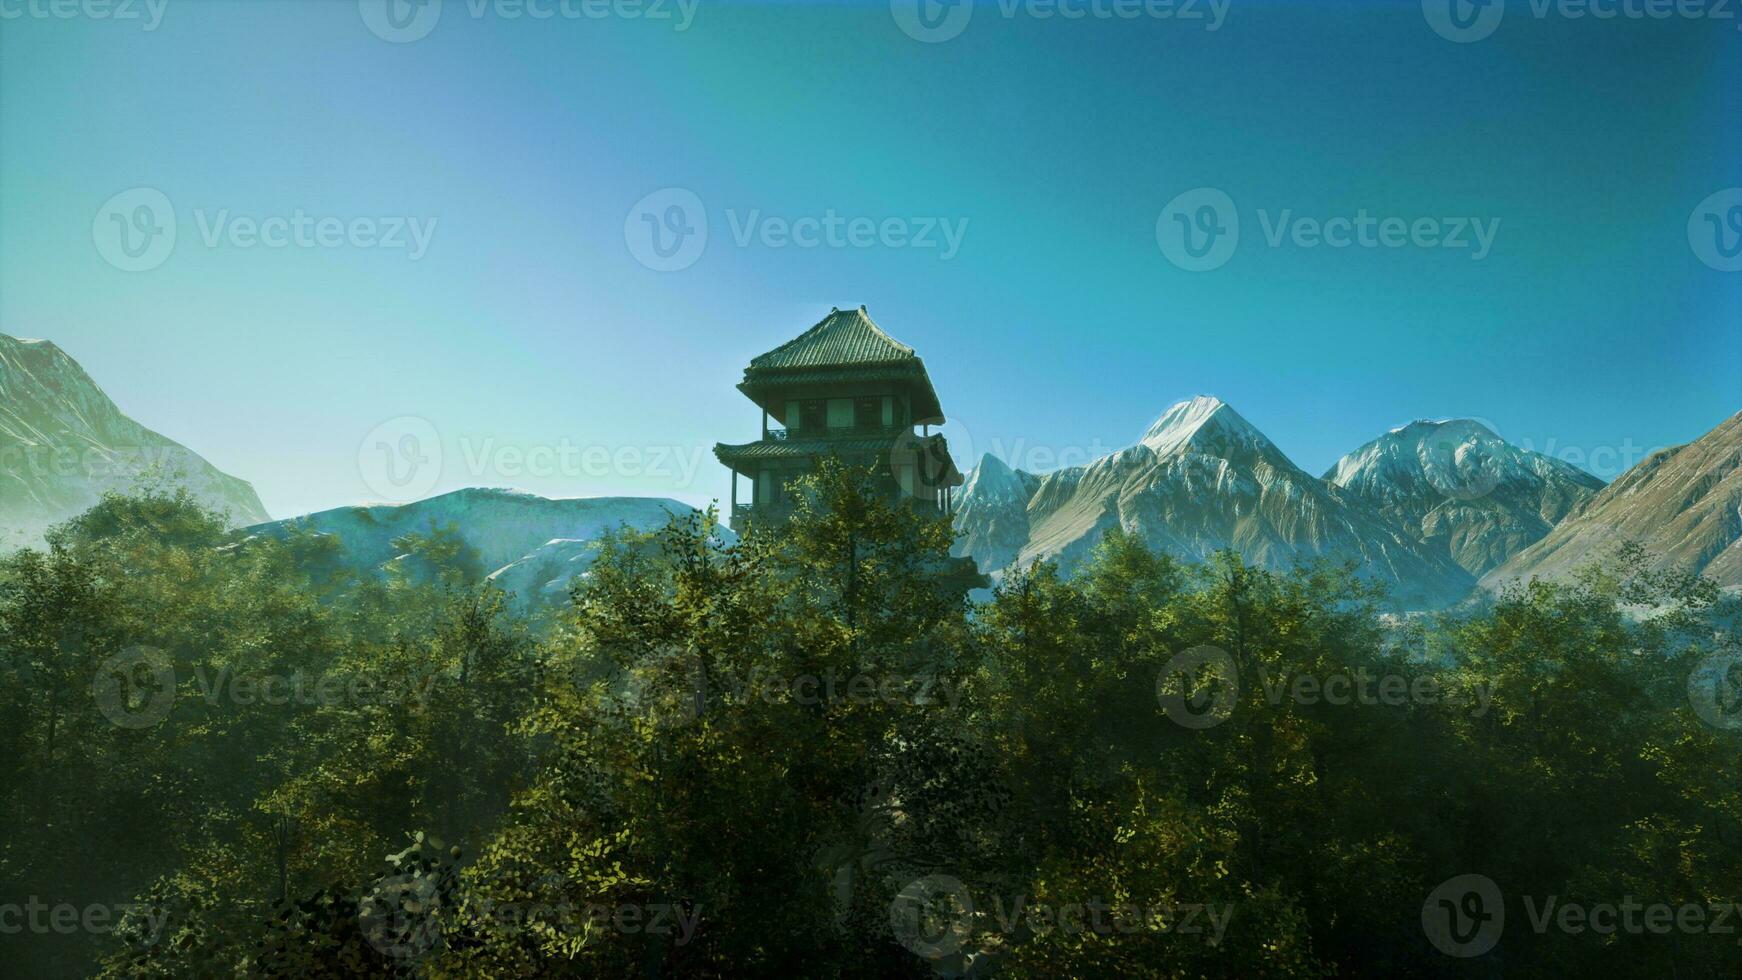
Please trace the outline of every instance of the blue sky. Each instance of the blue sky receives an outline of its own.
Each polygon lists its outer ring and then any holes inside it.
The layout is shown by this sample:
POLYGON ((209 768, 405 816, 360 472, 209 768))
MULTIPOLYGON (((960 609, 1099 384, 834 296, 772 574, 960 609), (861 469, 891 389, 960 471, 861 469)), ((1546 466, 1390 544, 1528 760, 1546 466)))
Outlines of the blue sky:
POLYGON ((963 466, 987 450, 1034 469, 1132 444, 1169 404, 1201 392, 1223 397, 1312 473, 1387 429, 1419 417, 1480 416, 1507 438, 1611 476, 1649 448, 1694 439, 1742 406, 1742 275, 1696 247, 1701 202, 1742 182, 1742 34, 1735 19, 1574 18, 1513 0, 1490 37, 1458 44, 1435 32, 1420 3, 1229 3, 1216 29, 1178 16, 1049 18, 1027 0, 977 5, 957 37, 923 44, 901 29, 901 3, 662 6, 602 5, 612 16, 513 17, 514 3, 447 0, 425 37, 394 44, 370 30, 368 0, 170 0, 156 22, 53 16, 40 0, 0 0, 0 89, 0 332, 53 339, 81 362, 128 413, 253 483, 275 516, 385 497, 368 457, 412 435, 442 448, 419 490, 497 483, 553 495, 660 494, 700 503, 728 492, 710 445, 755 437, 759 413, 733 388, 746 361, 842 306, 858 305, 927 359, 963 466), (1199 187, 1223 193, 1239 223, 1238 244, 1218 267, 1192 272, 1169 259, 1170 202, 1199 187), (177 228, 174 248, 143 272, 117 268, 110 201, 139 187, 161 192, 177 228), (680 199, 708 223, 705 245, 662 272, 637 208, 661 222, 680 199), (1394 245, 1330 247, 1322 232, 1362 217, 1428 232, 1394 245), (249 224, 304 218, 307 234, 282 248, 255 242, 249 224), (798 247, 782 231, 835 218, 835 240, 798 247))

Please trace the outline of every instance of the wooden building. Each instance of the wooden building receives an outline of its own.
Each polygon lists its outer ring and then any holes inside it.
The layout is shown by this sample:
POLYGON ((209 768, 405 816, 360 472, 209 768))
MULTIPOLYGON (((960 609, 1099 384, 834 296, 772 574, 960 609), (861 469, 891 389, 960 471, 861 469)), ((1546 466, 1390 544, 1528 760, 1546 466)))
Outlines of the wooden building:
POLYGON ((752 443, 715 446, 716 457, 733 472, 731 526, 741 532, 750 518, 761 524, 784 519, 792 507, 786 484, 832 453, 851 465, 870 467, 890 496, 947 514, 952 509, 952 493, 964 481, 951 460, 943 435, 930 433, 930 427, 944 423, 943 410, 920 357, 880 329, 861 306, 855 310, 835 310, 805 333, 751 360, 738 388, 762 410, 762 438, 752 443))

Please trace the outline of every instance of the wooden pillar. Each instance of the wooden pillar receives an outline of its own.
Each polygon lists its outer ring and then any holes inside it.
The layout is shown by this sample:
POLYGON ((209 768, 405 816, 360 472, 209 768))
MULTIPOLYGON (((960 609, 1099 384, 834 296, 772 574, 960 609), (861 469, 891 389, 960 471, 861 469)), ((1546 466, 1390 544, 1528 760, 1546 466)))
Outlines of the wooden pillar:
POLYGON ((762 439, 767 440, 769 433, 768 421, 769 417, 767 410, 763 408, 762 415, 762 439))

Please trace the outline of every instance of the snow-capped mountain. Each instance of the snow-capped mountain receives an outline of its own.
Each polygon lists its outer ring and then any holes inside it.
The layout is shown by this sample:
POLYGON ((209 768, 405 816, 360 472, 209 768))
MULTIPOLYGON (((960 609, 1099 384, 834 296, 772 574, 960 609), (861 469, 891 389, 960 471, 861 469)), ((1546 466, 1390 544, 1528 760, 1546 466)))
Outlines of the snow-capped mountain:
POLYGON ((995 573, 1011 565, 1026 544, 1029 536, 1027 504, 1039 482, 1039 477, 1011 468, 996 456, 986 453, 967 477, 960 494, 954 523, 960 533, 953 549, 955 555, 973 557, 982 572, 995 573))
POLYGON ((1742 413, 1737 413, 1694 442, 1653 454, 1577 507, 1540 540, 1482 578, 1483 588, 1497 588, 1508 582, 1532 577, 1563 578, 1579 566, 1608 557, 1622 542, 1635 541, 1656 557, 1653 568, 1674 564, 1697 571, 1728 587, 1742 589, 1742 413))
POLYGON ((1341 458, 1323 477, 1394 524, 1400 525, 1432 549, 1445 554, 1473 576, 1481 576, 1547 534, 1557 522, 1603 487, 1601 480, 1565 462, 1509 444, 1481 423, 1470 419, 1422 420, 1393 430, 1341 458))
MULTIPOLYGON (((1235 410, 1218 399, 1200 396, 1170 407, 1135 445, 1085 465, 1040 475, 1025 505, 1027 537, 1012 563, 1021 566, 1042 558, 1056 561, 1068 572, 1082 561, 1106 529, 1119 525, 1161 551, 1197 561, 1222 548, 1233 548, 1254 564, 1280 570, 1319 557, 1358 560, 1364 576, 1387 584, 1397 608, 1418 609, 1445 605, 1466 595, 1474 579, 1444 554, 1433 552, 1337 488, 1304 472, 1235 410)), ((995 567, 1007 547, 990 528, 1018 528, 1008 503, 983 506, 972 480, 963 493, 957 524, 982 568, 995 567)), ((998 475, 984 484, 1006 498, 1015 484, 998 475)))
POLYGON ((236 524, 250 524, 270 518, 250 484, 220 471, 191 450, 143 426, 126 416, 72 358, 49 341, 17 339, 0 333, 0 548, 36 544, 45 528, 89 509, 106 491, 130 489, 145 477, 180 482, 205 504, 228 512, 236 524))
MULTIPOLYGON (((599 538, 607 531, 623 527, 649 532, 665 526, 672 517, 690 514, 695 509, 674 499, 629 497, 547 498, 521 491, 493 488, 467 488, 403 505, 343 507, 248 528, 248 534, 283 537, 298 529, 336 537, 343 550, 347 567, 364 572, 379 572, 402 556, 393 541, 408 533, 424 534, 452 525, 462 541, 475 551, 483 573, 526 605, 542 605, 564 601, 571 581, 584 574, 597 555, 599 538)), ((736 540, 729 529, 716 529, 722 541, 736 540)))

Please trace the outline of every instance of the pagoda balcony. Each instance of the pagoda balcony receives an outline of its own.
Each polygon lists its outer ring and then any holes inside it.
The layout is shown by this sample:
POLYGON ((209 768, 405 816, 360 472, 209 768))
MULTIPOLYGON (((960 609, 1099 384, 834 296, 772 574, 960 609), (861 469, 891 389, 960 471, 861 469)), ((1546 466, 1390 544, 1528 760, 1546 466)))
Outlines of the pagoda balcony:
POLYGON ((894 437, 903 433, 912 433, 915 426, 897 424, 887 425, 876 424, 845 427, 820 427, 804 429, 771 427, 766 430, 765 440, 778 442, 838 439, 860 439, 879 436, 894 437))

